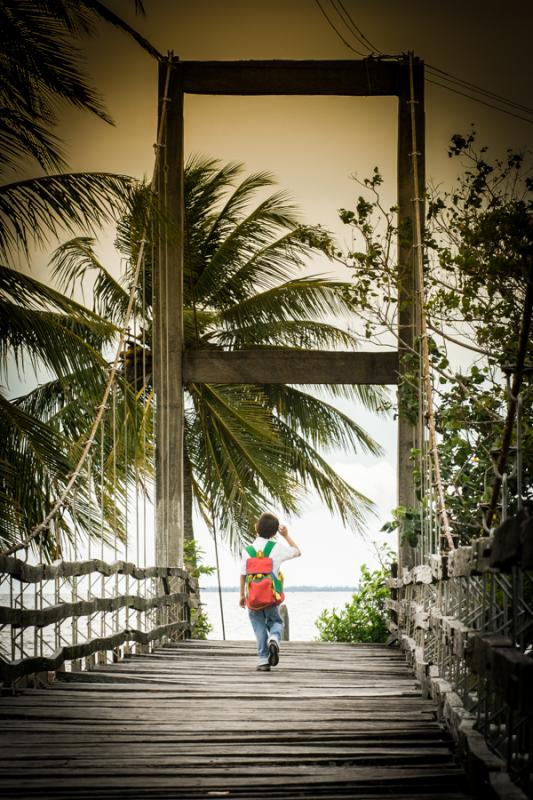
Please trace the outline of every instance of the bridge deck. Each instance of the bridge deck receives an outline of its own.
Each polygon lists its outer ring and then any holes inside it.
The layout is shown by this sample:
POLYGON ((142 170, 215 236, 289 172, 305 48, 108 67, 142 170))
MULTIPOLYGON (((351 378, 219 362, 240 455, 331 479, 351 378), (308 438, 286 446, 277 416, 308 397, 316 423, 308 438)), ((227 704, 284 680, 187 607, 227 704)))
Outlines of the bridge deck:
POLYGON ((436 721, 432 704, 421 698, 401 654, 384 646, 285 642, 279 666, 268 673, 256 673, 252 642, 186 642, 85 673, 65 675, 65 681, 0 700, 0 792, 3 797, 46 798, 196 798, 200 797, 279 798, 396 798, 459 800, 465 797, 463 772, 455 765, 448 738, 436 721))

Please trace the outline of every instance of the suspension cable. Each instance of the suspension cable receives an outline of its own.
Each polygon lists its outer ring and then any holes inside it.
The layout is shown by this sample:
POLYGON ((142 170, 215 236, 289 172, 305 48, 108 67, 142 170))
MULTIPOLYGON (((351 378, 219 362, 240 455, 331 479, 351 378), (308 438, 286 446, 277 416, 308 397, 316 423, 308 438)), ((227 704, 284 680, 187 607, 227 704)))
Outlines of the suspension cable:
MULTIPOLYGON (((214 542, 218 592, 223 641, 226 641, 225 621, 222 592, 217 529, 214 510, 213 487, 211 463, 209 456, 209 438, 205 410, 205 406, 201 394, 199 394, 199 411, 201 431, 204 441, 206 456, 208 493, 211 521, 211 526, 214 542)), ((190 279, 191 299, 193 314, 196 344, 199 345, 199 333, 197 317, 197 308, 192 273, 190 279)))
POLYGON ((443 485, 441 476, 432 391, 432 384, 429 354, 429 343, 426 316, 427 312, 426 307, 424 285, 424 268, 422 230, 421 207, 423 201, 419 179, 419 175, 416 124, 415 104, 419 102, 415 97, 413 55, 412 50, 409 54, 410 113, 411 125, 411 140, 412 150, 411 154, 414 195, 413 199, 415 215, 415 242, 413 246, 418 283, 417 290, 420 313, 420 335, 422 366, 422 380, 425 391, 427 422, 429 437, 429 445, 437 494, 437 512, 448 547, 453 550, 455 546, 451 532, 448 514, 446 509, 443 485))

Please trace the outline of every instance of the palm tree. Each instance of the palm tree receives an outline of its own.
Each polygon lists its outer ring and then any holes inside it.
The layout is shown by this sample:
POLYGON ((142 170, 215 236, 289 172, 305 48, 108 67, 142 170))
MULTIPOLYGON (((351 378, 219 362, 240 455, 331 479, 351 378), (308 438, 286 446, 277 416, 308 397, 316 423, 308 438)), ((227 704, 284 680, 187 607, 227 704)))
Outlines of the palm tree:
MULTIPOLYGON (((53 502, 68 482, 89 432, 106 383, 109 365, 104 354, 115 341, 118 333, 116 326, 70 298, 28 276, 6 267, 0 267, 0 375, 15 365, 22 376, 31 372, 41 380, 44 370, 50 377, 27 394, 9 400, 0 392, 0 541, 4 548, 25 539, 47 514, 53 502)), ((73 533, 73 513, 77 529, 87 535, 111 541, 113 533, 124 541, 126 535, 123 512, 128 486, 132 486, 137 465, 144 462, 141 453, 151 449, 151 428, 138 397, 120 375, 112 396, 113 408, 107 413, 98 447, 92 451, 89 470, 81 475, 71 506, 58 515, 36 542, 44 556, 58 557, 73 533)))
MULTIPOLYGON (((60 141, 52 130, 58 125, 59 104, 65 101, 112 123, 109 114, 84 73, 82 54, 77 44, 82 35, 94 33, 96 23, 101 19, 123 29, 154 56, 160 56, 147 41, 98 0, 6 0, 0 4, 0 108, 0 336, 2 373, 6 374, 9 362, 22 372, 30 366, 38 375, 44 368, 53 374, 52 380, 21 399, 11 401, 0 391, 0 540, 7 544, 20 540, 47 512, 51 498, 66 483, 94 410, 94 398, 102 393, 108 366, 101 351, 116 335, 115 327, 80 305, 16 270, 33 243, 40 244, 63 233, 90 233, 101 224, 116 219, 130 195, 132 180, 125 176, 102 173, 68 173, 60 141), (33 164, 46 174, 26 178, 27 166, 33 164)), ((105 459, 95 467, 102 475, 105 525, 99 524, 100 534, 107 535, 112 529, 124 536, 120 510, 112 509, 104 462, 114 448, 108 440, 101 449, 105 459)), ((89 533, 98 528, 89 484, 82 482, 76 495, 77 523, 89 533)), ((56 541, 71 531, 71 519, 67 512, 56 519, 54 529, 39 539, 49 554, 57 551, 56 541)), ((136 399, 126 385, 119 386, 127 410, 136 399)), ((143 12, 142 2, 135 0, 135 10, 143 12)), ((124 492, 123 476, 119 475, 120 491, 124 492)))
MULTIPOLYGON (((158 51, 123 20, 98 0, 4 0, 0 5, 0 103, 2 110, 0 117, 0 166, 27 163, 29 156, 46 171, 64 169, 65 163, 60 141, 52 131, 58 126, 60 102, 66 102, 96 115, 109 123, 113 123, 100 96, 91 85, 84 71, 83 55, 78 45, 82 36, 96 34, 98 22, 103 20, 122 29, 153 56, 160 57, 158 51)), ((134 0, 135 10, 143 14, 144 10, 140 0, 134 0)))
MULTIPOLYGON (((301 228, 286 195, 277 192, 254 206, 254 196, 272 185, 273 179, 268 173, 258 173, 239 181, 243 166, 194 157, 185 168, 185 347, 237 350, 252 346, 289 348, 356 347, 356 336, 327 320, 351 313, 346 284, 326 277, 301 275, 314 248, 308 242, 329 241, 323 231, 301 228)), ((192 536, 192 498, 205 518, 217 524, 234 545, 250 537, 251 523, 265 506, 275 505, 293 513, 311 486, 327 506, 348 525, 360 529, 371 503, 338 475, 328 463, 323 451, 329 446, 379 453, 379 447, 357 424, 328 401, 338 397, 357 397, 376 411, 382 399, 381 390, 369 387, 323 386, 320 399, 308 388, 279 385, 233 385, 187 384, 186 389, 185 445, 186 535, 192 536)), ((52 260, 55 278, 68 294, 92 271, 95 275, 93 311, 118 323, 128 296, 125 290, 95 257, 92 240, 80 236, 59 247, 52 260)), ((136 312, 145 311, 137 323, 146 330, 145 347, 133 342, 124 358, 129 367, 124 373, 134 391, 150 392, 151 334, 151 265, 148 253, 145 271, 144 306, 139 295, 136 312), (140 375, 145 374, 147 386, 139 386, 140 375)), ((149 216, 146 187, 134 195, 130 212, 119 225, 117 244, 122 254, 134 260, 139 236, 149 216)))
MULTIPOLYGON (((53 131, 58 126, 60 105, 65 102, 96 115, 109 124, 113 124, 100 96, 91 85, 83 70, 83 56, 78 44, 82 36, 95 34, 97 22, 102 20, 123 29, 153 56, 159 56, 158 52, 130 26, 103 4, 95 0, 5 0, 0 5, 0 109, 0 258, 6 260, 22 251, 27 256, 30 243, 42 244, 47 237, 62 233, 89 232, 102 223, 114 219, 128 194, 131 178, 103 173, 65 173, 66 164, 60 140, 53 131), (26 170, 33 162, 46 174, 27 179, 26 170)), ((135 9, 144 14, 142 2, 134 0, 135 9)))

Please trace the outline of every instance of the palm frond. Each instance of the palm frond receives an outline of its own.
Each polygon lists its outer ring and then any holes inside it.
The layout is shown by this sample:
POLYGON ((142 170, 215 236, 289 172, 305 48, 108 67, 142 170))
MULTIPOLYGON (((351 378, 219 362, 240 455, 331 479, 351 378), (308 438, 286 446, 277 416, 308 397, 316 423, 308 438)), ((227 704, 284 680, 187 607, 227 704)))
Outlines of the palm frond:
POLYGON ((47 310, 53 310, 61 312, 77 322, 86 325, 88 330, 99 336, 105 341, 116 332, 115 326, 73 299, 66 296, 50 286, 42 283, 29 275, 7 266, 0 264, 0 297, 12 302, 26 309, 47 310))
MULTIPOLYGON (((235 546, 239 535, 249 536, 255 516, 261 503, 271 502, 273 497, 281 498, 288 507, 294 508, 294 488, 284 475, 281 444, 275 432, 274 422, 266 405, 259 402, 257 389, 243 386, 192 385, 189 390, 196 409, 195 423, 189 426, 190 433, 187 442, 187 449, 194 466, 195 479, 202 488, 202 495, 210 498, 215 516, 223 532, 235 546)), ((205 508, 205 500, 197 496, 197 501, 204 506, 206 515, 211 514, 211 508, 205 508)))
POLYGON ((102 264, 97 257, 94 251, 95 239, 90 237, 77 237, 64 243, 54 251, 50 263, 53 278, 57 281, 61 290, 72 296, 75 290, 82 286, 90 272, 94 272, 96 276, 92 287, 93 309, 97 314, 118 324, 122 323, 129 299, 129 292, 111 274, 102 264))
MULTIPOLYGON (((142 491, 153 476, 153 426, 151 401, 143 403, 123 379, 119 379, 114 390, 99 433, 100 443, 93 451, 89 464, 91 473, 82 471, 68 511, 58 518, 54 541, 60 541, 65 553, 74 527, 83 535, 112 542, 114 535, 124 542, 127 536, 126 523, 129 491, 142 491)), ((10 404, 12 413, 19 413, 29 426, 33 420, 63 444, 63 452, 71 467, 76 462, 81 446, 87 437, 95 414, 94 401, 98 393, 89 387, 85 375, 73 374, 67 378, 48 382, 10 404)), ((18 452, 5 444, 10 441, 7 435, 4 442, 7 451, 0 450, 0 459, 4 453, 17 466, 17 474, 22 475, 16 486, 22 497, 33 498, 31 520, 22 527, 27 532, 43 517, 69 476, 65 471, 52 479, 39 463, 32 463, 32 469, 25 469, 26 462, 37 460, 20 447, 18 452)), ((20 526, 16 540, 22 539, 20 526)), ((40 546, 46 545, 46 538, 39 541, 40 546)), ((20 445, 21 435, 14 436, 20 445)), ((18 494, 11 498, 12 506, 18 494)))
MULTIPOLYGON (((69 453, 69 446, 63 436, 49 426, 24 412, 15 404, 9 402, 0 392, 0 459, 11 465, 16 471, 17 480, 11 485, 4 485, 4 491, 11 500, 12 514, 0 520, 0 537, 7 543, 11 543, 15 537, 20 540, 47 514, 50 493, 65 481, 73 467, 73 461, 69 453), (21 529, 14 532, 10 522, 15 516, 19 517, 21 529), (20 511, 24 517, 20 519, 20 511)), ((57 525, 61 526, 60 518, 57 525)))
POLYGON ((235 293, 240 284, 228 280, 244 266, 257 251, 263 250, 277 234, 296 223, 293 217, 294 208, 284 203, 287 198, 283 193, 276 193, 262 202, 217 243, 217 248, 207 260, 204 256, 202 263, 203 268, 197 276, 194 289, 199 302, 204 305, 215 304, 220 307, 234 303, 243 297, 242 289, 236 297, 235 293))
POLYGON ((361 403, 365 408, 377 414, 386 415, 389 413, 390 398, 390 389, 386 386, 367 384, 325 384, 313 385, 306 385, 306 390, 316 392, 318 396, 328 397, 332 399, 340 399, 353 401, 361 403))
POLYGON ((132 178, 104 173, 65 173, 11 183, 0 186, 0 256, 9 256, 20 248, 27 256, 30 243, 43 244, 49 236, 56 237, 62 232, 77 233, 79 229, 88 233, 103 222, 113 219, 127 202, 132 183, 132 178))
POLYGON ((361 533, 364 532, 366 520, 369 514, 373 512, 373 502, 341 478, 322 455, 300 435, 279 418, 278 422, 280 434, 286 442, 285 456, 287 468, 293 475, 297 477, 302 486, 307 489, 312 486, 328 510, 333 514, 337 514, 345 526, 361 533))
POLYGON ((222 165, 219 160, 198 155, 188 157, 184 171, 184 191, 186 214, 186 228, 192 233, 198 230, 209 231, 219 215, 224 195, 228 188, 234 185, 236 180, 243 170, 243 164, 236 162, 231 162, 222 165))
MULTIPOLYGON (((90 338, 96 338, 88 326, 62 314, 23 308, 15 304, 0 299, 0 365, 5 371, 11 357, 19 371, 24 371, 25 362, 29 362, 36 372, 40 364, 59 376, 65 376, 74 370, 83 369, 89 364, 92 368, 87 374, 87 381, 93 383, 93 372, 105 371, 109 366, 99 350, 90 343, 90 338)), ((102 336, 97 343, 102 345, 102 336)))
POLYGON ((226 326, 234 326, 242 327, 252 324, 256 321, 264 324, 293 319, 311 320, 346 315, 351 311, 350 302, 346 292, 348 284, 321 276, 297 278, 245 299, 220 311, 220 320, 226 326))
POLYGON ((193 348, 197 346, 207 347, 216 346, 218 343, 216 333, 213 337, 213 331, 217 331, 217 314, 213 311, 206 311, 199 309, 184 308, 183 316, 184 334, 185 343, 187 348, 193 348))
MULTIPOLYGON (((8 87, 7 97, 19 96, 28 110, 38 115, 49 116, 51 123, 55 122, 55 109, 59 97, 79 108, 88 110, 107 121, 111 121, 98 94, 90 85, 83 72, 84 62, 80 49, 73 43, 71 33, 65 23, 65 14, 57 14, 59 4, 34 0, 5 0, 0 6, 0 45, 3 56, 0 72, 3 86, 8 87)), ((83 23, 87 31, 87 17, 83 23)), ((73 20, 72 12, 68 19, 73 20)), ((70 4, 71 13, 74 7, 70 4)))
POLYGON ((12 166, 14 162, 25 159, 30 155, 45 170, 58 170, 65 169, 66 165, 60 140, 47 129, 46 120, 31 116, 17 108, 3 107, 0 119, 0 166, 8 165, 12 166))
POLYGON ((218 345, 227 350, 244 349, 251 346, 256 347, 262 346, 270 348, 274 346, 289 348, 312 349, 331 348, 338 349, 344 347, 356 350, 359 341, 357 336, 345 330, 326 323, 312 320, 282 320, 270 323, 257 323, 238 328, 232 326, 221 328, 216 328, 209 338, 218 345))
MULTIPOLYGON (((122 18, 116 14, 107 6, 97 0, 81 0, 80 4, 91 10, 97 14, 99 18, 111 24, 124 32, 153 57, 160 61, 163 57, 163 54, 159 52, 155 46, 122 18)), ((144 15, 144 7, 140 0, 135 0, 135 11, 144 15)))
POLYGON ((337 448, 347 453, 365 452, 378 456, 383 454, 381 446, 361 428, 356 421, 352 419, 335 407, 313 396, 301 389, 286 385, 270 384, 262 387, 270 407, 274 410, 276 416, 283 420, 290 428, 302 436, 316 449, 337 448))
MULTIPOLYGON (((214 215, 207 234, 204 245, 206 252, 211 252, 210 243, 214 243, 215 247, 228 236, 239 223, 247 216, 248 206, 254 195, 257 191, 274 184, 275 180, 271 173, 264 171, 246 176, 228 197, 218 214, 214 215)), ((234 184, 229 178, 228 171, 223 169, 216 178, 220 185, 223 179, 227 181, 225 189, 230 187, 234 184)), ((231 177, 235 176, 242 171, 242 165, 235 165, 236 169, 231 177)), ((205 226, 205 215, 201 214, 203 221, 205 226)))
POLYGON ((233 303, 238 302, 262 290, 272 288, 293 277, 295 273, 300 271, 307 265, 312 249, 302 242, 297 230, 292 230, 279 238, 264 237, 264 242, 256 241, 249 241, 250 248, 237 254, 235 260, 235 268, 226 272, 221 287, 216 287, 209 299, 209 303, 217 304, 219 291, 222 300, 226 305, 228 300, 233 303))
MULTIPOLYGON (((32 416, 47 424, 52 425, 54 429, 62 433, 68 441, 75 442, 82 439, 95 415, 95 399, 94 376, 87 373, 94 371, 88 368, 59 378, 55 378, 39 385, 34 389, 24 395, 13 399, 13 403, 27 414, 32 416)), ((104 373, 99 373, 102 393, 105 385, 105 377, 104 373)))

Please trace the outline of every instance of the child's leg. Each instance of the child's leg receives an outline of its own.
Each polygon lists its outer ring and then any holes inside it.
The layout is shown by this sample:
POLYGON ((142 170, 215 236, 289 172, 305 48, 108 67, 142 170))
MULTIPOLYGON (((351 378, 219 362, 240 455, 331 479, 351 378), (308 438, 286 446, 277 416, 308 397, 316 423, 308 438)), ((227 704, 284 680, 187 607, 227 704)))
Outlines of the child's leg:
POLYGON ((268 639, 273 639, 280 643, 284 625, 279 610, 279 606, 271 606, 265 609, 266 625, 268 632, 268 639))
POLYGON ((265 613, 264 611, 257 611, 249 610, 249 615, 256 639, 257 643, 258 659, 258 665, 264 665, 269 663, 268 634, 265 613))

